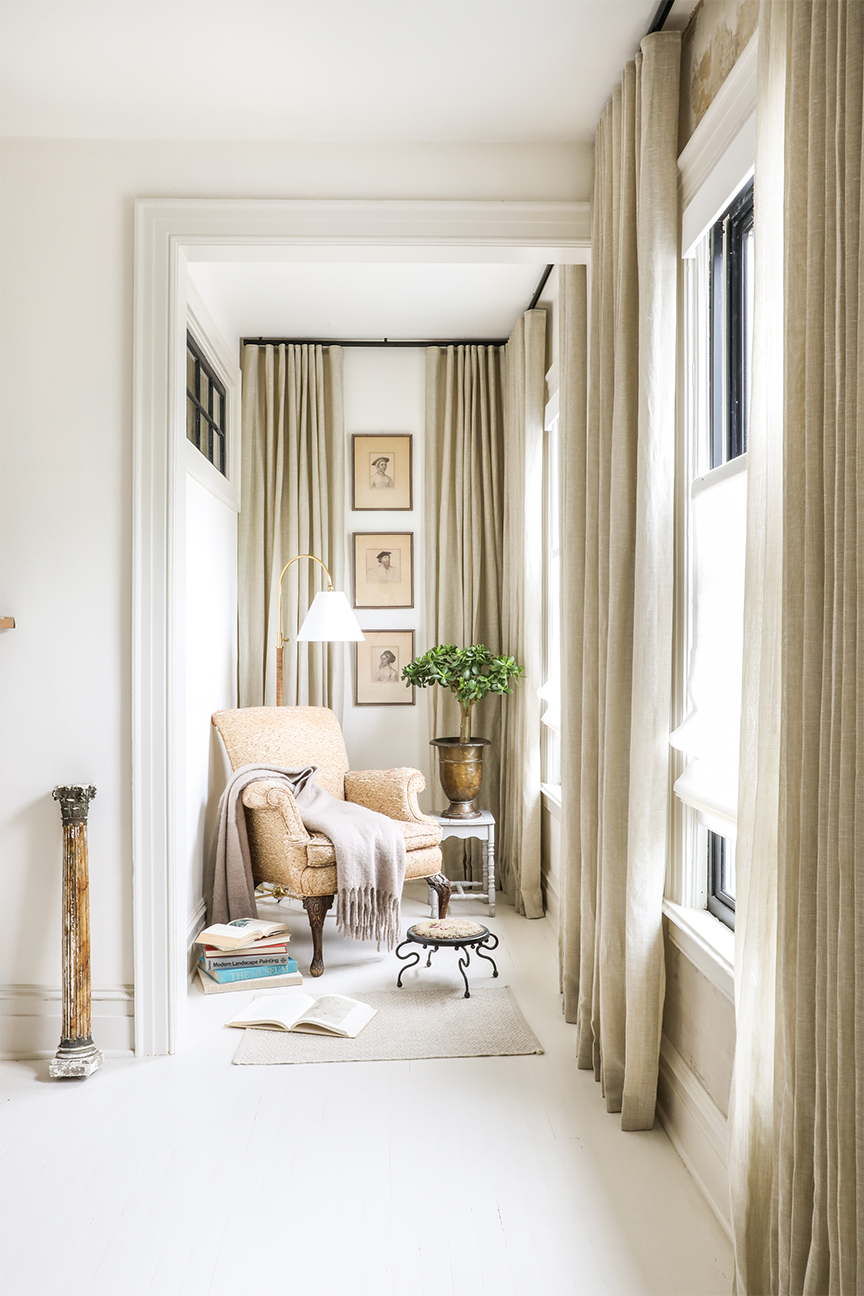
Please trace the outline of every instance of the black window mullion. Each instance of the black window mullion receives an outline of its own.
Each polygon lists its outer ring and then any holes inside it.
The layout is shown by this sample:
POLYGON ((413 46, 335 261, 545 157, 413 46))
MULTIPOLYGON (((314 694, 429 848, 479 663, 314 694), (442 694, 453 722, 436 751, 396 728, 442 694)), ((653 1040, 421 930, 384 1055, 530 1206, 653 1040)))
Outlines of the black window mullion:
POLYGON ((223 475, 227 475, 227 441, 225 424, 226 412, 226 391, 199 352, 191 334, 187 334, 187 351, 194 360, 194 391, 187 386, 187 398, 191 400, 195 411, 195 444, 199 450, 223 475), (202 400, 202 372, 207 381, 208 389, 206 402, 202 400), (219 414, 218 419, 214 409, 214 388, 217 394, 219 414))
POLYGON ((733 930, 735 926, 735 898, 726 891, 727 871, 727 840, 717 833, 708 831, 708 865, 709 891, 707 905, 710 912, 733 930))
POLYGON ((709 233, 709 319, 710 341, 709 383, 710 429, 709 463, 712 469, 746 452, 747 446, 748 393, 746 240, 753 227, 753 185, 751 181, 714 225, 709 233))

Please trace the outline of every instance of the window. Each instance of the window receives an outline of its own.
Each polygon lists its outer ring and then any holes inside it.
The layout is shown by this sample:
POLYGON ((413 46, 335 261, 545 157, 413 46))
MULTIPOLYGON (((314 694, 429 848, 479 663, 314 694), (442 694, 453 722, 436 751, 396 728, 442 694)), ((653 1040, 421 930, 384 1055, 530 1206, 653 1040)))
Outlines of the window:
POLYGON ((753 281, 753 180, 743 186, 685 261, 686 426, 689 434, 682 468, 684 476, 682 590, 681 689, 681 722, 670 740, 687 759, 674 784, 682 809, 680 896, 683 902, 707 909, 730 927, 735 927, 735 849, 743 646, 743 600, 746 538, 747 446, 752 356, 753 281))
POLYGON ((561 781, 560 758, 560 575, 559 492, 559 455, 557 393, 547 407, 544 465, 545 502, 544 515, 545 558, 544 621, 545 657, 545 682, 538 695, 546 705, 541 718, 543 725, 541 759, 543 783, 557 787, 561 781))
POLYGON ((708 874, 707 907, 712 914, 734 930, 735 923, 735 841, 710 830, 707 834, 708 842, 708 853, 707 866, 708 874))
POLYGON ((187 332, 187 381, 186 421, 187 437, 220 473, 227 477, 226 416, 226 390, 202 354, 191 334, 187 332))
POLYGON ((746 452, 752 358, 753 276, 753 183, 752 179, 712 227, 709 235, 710 387, 710 467, 715 468, 746 452))

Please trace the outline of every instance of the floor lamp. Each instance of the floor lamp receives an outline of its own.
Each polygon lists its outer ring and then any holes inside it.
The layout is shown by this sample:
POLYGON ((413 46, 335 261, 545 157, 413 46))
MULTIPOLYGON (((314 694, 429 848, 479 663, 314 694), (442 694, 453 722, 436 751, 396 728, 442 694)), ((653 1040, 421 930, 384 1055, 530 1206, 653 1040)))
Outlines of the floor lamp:
POLYGON ((333 642, 363 641, 364 635, 350 607, 344 592, 334 590, 329 571, 323 562, 312 554, 300 554, 291 559, 282 570, 279 581, 278 596, 277 675, 277 706, 283 706, 283 649, 285 640, 282 631, 282 581, 289 567, 300 559, 305 558, 318 563, 323 569, 327 578, 328 589, 317 593, 304 620, 297 637, 298 641, 333 642))

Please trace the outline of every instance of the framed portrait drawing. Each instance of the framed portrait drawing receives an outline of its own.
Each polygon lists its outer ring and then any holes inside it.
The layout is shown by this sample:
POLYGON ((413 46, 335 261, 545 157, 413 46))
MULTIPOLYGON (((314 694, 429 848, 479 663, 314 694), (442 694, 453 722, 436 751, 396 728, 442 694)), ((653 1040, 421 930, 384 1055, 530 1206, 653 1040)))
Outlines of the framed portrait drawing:
POLYGON ((364 630, 365 640, 355 643, 355 706, 415 706, 415 689, 400 679, 402 669, 414 658, 414 630, 364 630))
POLYGON ((413 438, 411 434, 353 434, 352 439, 352 507, 354 511, 375 510, 411 510, 413 506, 413 438))
POLYGON ((353 533, 354 608, 410 608, 414 606, 413 574, 413 533, 353 533))

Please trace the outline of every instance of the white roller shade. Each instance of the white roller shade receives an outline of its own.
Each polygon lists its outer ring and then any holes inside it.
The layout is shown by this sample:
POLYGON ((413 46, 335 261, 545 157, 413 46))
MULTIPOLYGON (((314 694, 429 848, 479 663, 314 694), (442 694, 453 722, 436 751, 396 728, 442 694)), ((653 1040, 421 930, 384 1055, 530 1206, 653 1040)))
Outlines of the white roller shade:
POLYGON ((692 640, 688 686, 689 713, 683 724, 670 736, 670 743, 689 757, 688 765, 673 787, 680 799, 698 810, 702 823, 725 836, 734 837, 736 824, 743 651, 743 608, 746 528, 746 456, 741 456, 693 481, 691 504, 692 548, 692 640))

